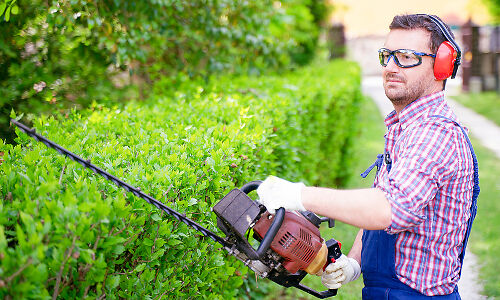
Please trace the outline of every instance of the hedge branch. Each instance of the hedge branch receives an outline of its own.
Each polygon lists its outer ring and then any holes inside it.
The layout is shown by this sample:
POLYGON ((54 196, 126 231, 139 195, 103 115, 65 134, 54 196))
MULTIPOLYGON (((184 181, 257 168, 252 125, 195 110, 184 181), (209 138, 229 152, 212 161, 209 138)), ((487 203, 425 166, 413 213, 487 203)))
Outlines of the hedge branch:
POLYGON ((7 280, 5 280, 7 283, 11 281, 20 274, 29 266, 31 265, 33 260, 32 259, 30 256, 27 260, 26 264, 24 265, 15 272, 10 276, 5 279, 7 280))
MULTIPOLYGON (((153 254, 155 249, 155 245, 158 238, 159 232, 160 223, 158 223, 156 231, 156 235, 154 240, 153 243, 151 250, 151 254, 153 254)), ((161 217, 163 220, 163 217, 164 211, 161 211, 161 217)))
POLYGON ((68 261, 72 254, 72 252, 75 246, 76 240, 76 236, 74 236, 73 239, 72 244, 59 270, 56 280, 56 284, 54 290, 54 292, 52 298, 53 300, 57 299, 57 297, 59 293, 59 287, 61 283, 62 274, 67 261, 68 261))
POLYGON ((157 300, 161 300, 166 293, 170 291, 164 291, 157 299, 157 300))
POLYGON ((60 174, 59 180, 58 184, 59 183, 60 186, 62 183, 62 178, 66 168, 66 165, 64 165, 60 174))
POLYGON ((129 224, 126 224, 123 228, 118 231, 114 233, 111 233, 107 236, 115 236, 122 233, 123 231, 129 227, 129 224))

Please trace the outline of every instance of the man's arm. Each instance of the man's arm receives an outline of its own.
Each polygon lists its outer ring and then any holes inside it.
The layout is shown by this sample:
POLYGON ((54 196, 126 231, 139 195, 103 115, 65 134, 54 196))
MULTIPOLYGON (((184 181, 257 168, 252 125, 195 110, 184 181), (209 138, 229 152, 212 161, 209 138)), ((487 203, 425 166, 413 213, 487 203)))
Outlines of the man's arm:
POLYGON ((391 223, 392 212, 390 204, 386 197, 384 192, 376 188, 348 190, 343 190, 315 187, 303 187, 301 191, 301 196, 302 204, 306 210, 364 229, 375 230, 386 229, 391 223))
POLYGON ((356 260, 360 266, 361 264, 361 257, 362 241, 363 229, 360 229, 349 252, 347 256, 352 258, 356 260))

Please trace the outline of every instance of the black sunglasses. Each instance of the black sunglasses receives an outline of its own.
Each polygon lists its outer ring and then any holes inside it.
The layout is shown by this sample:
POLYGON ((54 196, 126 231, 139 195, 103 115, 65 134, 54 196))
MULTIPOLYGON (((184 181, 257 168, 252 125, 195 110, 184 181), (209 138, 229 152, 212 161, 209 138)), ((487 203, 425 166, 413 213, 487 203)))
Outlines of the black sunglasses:
POLYGON ((416 66, 422 64, 422 56, 427 56, 435 58, 434 54, 423 53, 408 49, 399 49, 391 51, 391 50, 384 48, 378 49, 380 64, 385 67, 389 62, 391 57, 393 57, 395 64, 402 68, 408 68, 416 66))

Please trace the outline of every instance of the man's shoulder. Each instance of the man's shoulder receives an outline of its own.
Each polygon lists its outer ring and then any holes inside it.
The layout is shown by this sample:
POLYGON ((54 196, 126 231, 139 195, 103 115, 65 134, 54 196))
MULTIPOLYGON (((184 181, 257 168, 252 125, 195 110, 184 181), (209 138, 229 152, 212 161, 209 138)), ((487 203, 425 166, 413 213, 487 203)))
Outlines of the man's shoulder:
POLYGON ((459 120, 453 110, 449 107, 445 101, 443 101, 436 105, 429 107, 419 120, 420 126, 440 126, 449 130, 456 131, 457 129, 460 130, 461 125, 459 120))

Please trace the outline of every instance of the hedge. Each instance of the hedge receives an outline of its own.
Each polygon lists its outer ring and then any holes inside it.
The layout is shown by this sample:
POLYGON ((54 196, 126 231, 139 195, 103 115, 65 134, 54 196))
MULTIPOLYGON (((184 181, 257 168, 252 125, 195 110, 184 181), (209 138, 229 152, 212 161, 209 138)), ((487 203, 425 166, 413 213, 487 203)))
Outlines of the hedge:
MULTIPOLYGON (((37 132, 137 187, 211 230, 218 232, 211 207, 229 191, 251 180, 262 179, 271 174, 312 184, 336 184, 342 180, 342 171, 349 163, 349 145, 355 131, 357 105, 361 98, 359 68, 355 65, 342 60, 327 64, 311 66, 286 75, 261 77, 215 78, 208 84, 184 82, 174 94, 162 94, 159 88, 150 100, 131 102, 123 106, 107 107, 94 104, 89 110, 77 111, 54 117, 39 117, 33 122, 37 132)), ((0 170, 0 297, 7 299, 85 298, 134 299, 186 298, 218 298, 251 297, 254 292, 243 289, 248 272, 247 268, 210 240, 153 207, 42 144, 17 131, 19 145, 13 146, 0 140, 0 150, 3 154, 0 170)))
POLYGON ((262 0, 245 1, 231 0, 125 0, 91 1, 73 0, 57 1, 35 0, 26 1, 0 0, 0 108, 0 138, 5 138, 10 132, 4 130, 8 125, 8 116, 12 108, 18 112, 37 113, 77 106, 87 108, 93 98, 103 102, 123 101, 131 98, 138 93, 147 93, 148 83, 157 80, 159 76, 176 76, 179 72, 192 77, 206 77, 218 73, 261 73, 269 70, 284 69, 310 62, 316 52, 321 24, 327 17, 327 0, 284 0, 280 1, 262 0))

